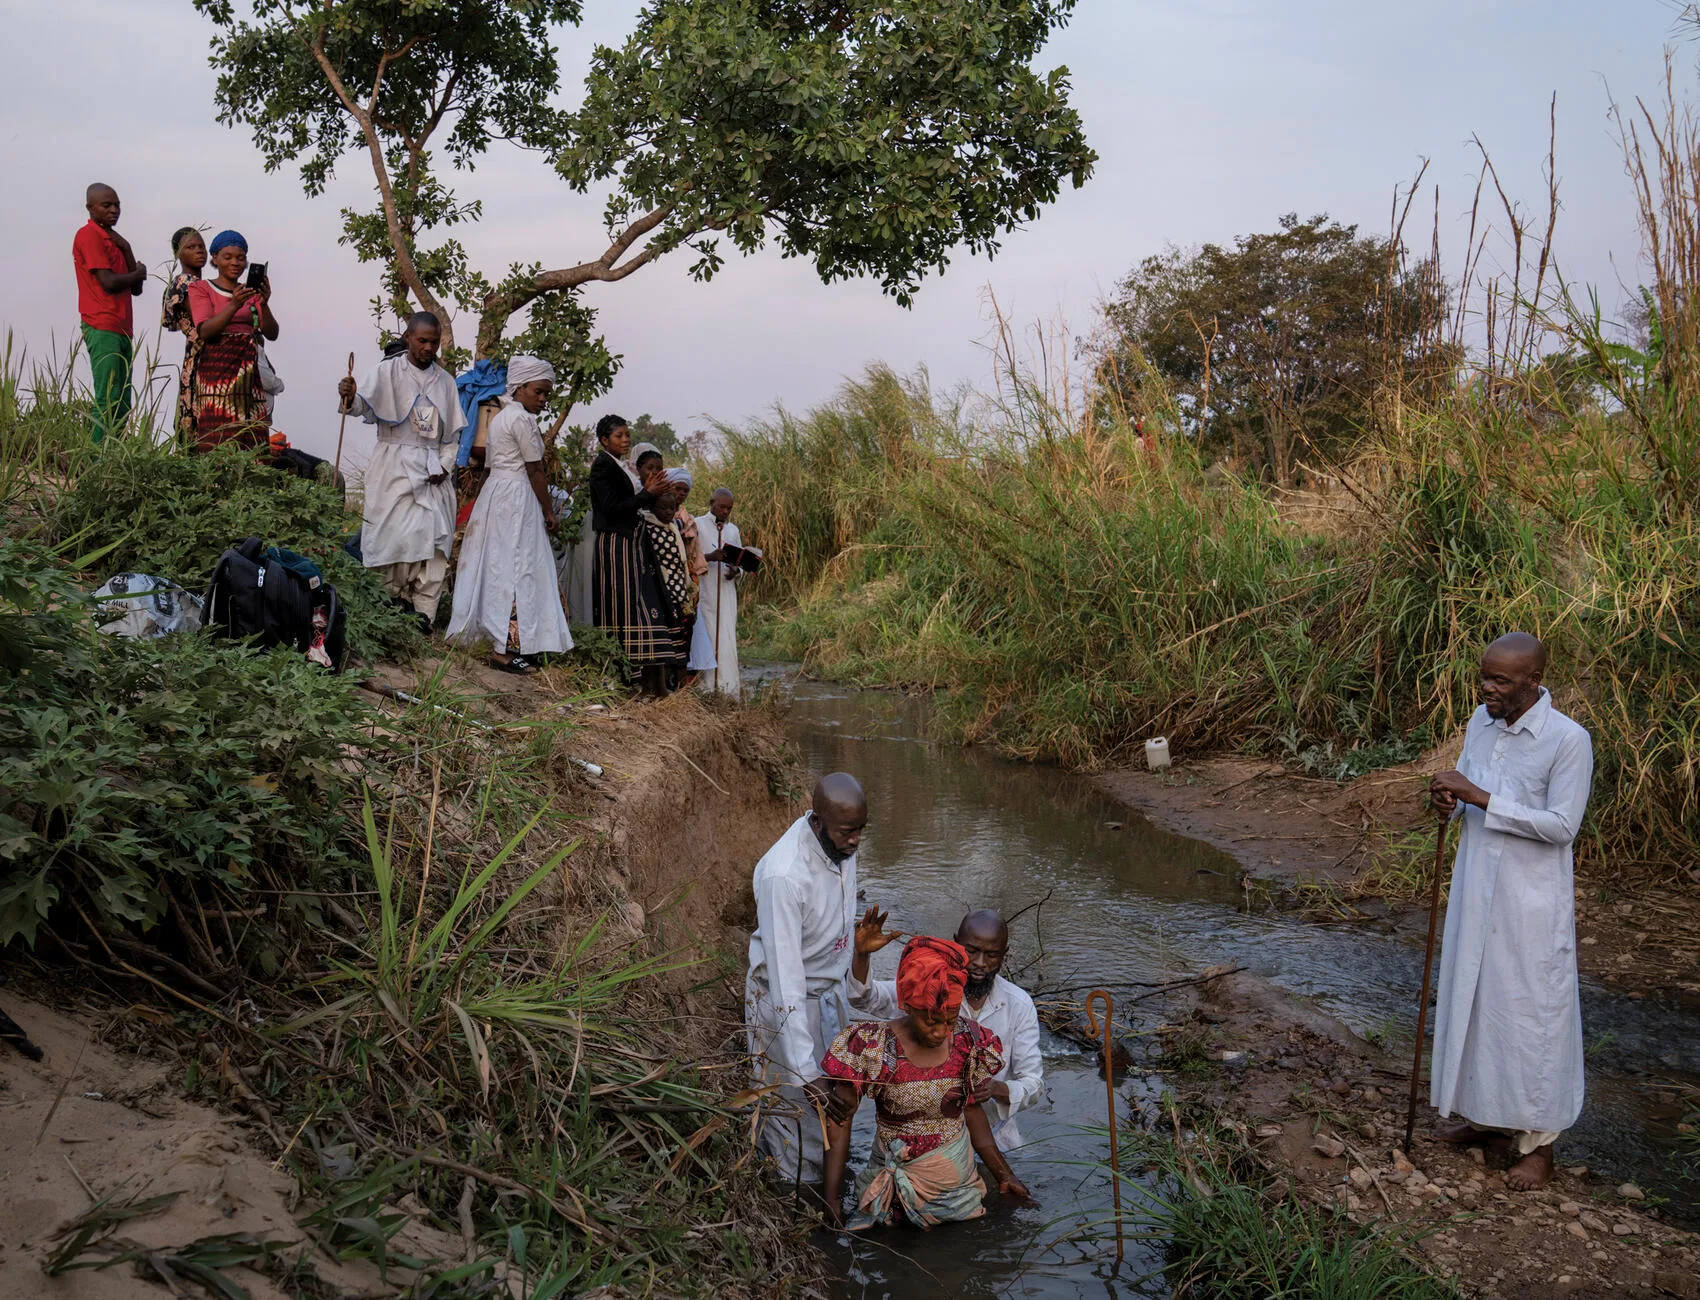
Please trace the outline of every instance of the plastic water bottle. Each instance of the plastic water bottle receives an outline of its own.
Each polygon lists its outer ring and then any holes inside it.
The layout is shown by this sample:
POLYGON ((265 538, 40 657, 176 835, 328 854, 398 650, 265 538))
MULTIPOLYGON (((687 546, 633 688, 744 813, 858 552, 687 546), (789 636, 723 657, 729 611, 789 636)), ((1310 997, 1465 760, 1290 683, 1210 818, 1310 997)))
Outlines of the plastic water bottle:
POLYGON ((1145 754, 1149 771, 1168 770, 1171 766, 1171 759, 1168 739, 1164 737, 1149 738, 1145 743, 1145 754))

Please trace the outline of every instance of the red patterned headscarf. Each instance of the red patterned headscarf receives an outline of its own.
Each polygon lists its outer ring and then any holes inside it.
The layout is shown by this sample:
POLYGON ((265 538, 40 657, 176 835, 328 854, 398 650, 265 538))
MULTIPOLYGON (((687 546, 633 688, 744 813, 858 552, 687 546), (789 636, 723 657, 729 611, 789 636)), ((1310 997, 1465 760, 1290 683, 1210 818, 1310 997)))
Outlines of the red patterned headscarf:
POLYGON ((956 942, 919 934, 910 941, 901 958, 897 973, 898 1001, 905 1010, 948 1012, 960 1006, 966 985, 968 960, 965 949, 956 942))

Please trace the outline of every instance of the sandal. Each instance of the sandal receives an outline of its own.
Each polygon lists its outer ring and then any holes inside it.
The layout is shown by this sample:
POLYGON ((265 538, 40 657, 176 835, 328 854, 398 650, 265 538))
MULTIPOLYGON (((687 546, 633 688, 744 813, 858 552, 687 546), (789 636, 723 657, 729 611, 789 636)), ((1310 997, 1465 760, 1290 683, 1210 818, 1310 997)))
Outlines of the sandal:
POLYGON ((493 669, 504 672, 517 675, 534 675, 540 671, 539 667, 520 655, 516 655, 505 662, 492 656, 488 660, 488 666, 493 669))

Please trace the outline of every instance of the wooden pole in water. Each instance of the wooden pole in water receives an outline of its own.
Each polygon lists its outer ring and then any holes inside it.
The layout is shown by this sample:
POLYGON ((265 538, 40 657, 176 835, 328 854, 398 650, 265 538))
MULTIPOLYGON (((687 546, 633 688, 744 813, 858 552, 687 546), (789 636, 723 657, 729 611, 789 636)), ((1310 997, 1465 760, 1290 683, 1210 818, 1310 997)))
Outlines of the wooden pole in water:
POLYGON ((1120 1192, 1116 1102, 1113 1074, 1112 1047, 1113 999, 1109 992, 1100 988, 1089 993, 1085 1002, 1090 1034, 1099 1031, 1094 1005, 1095 1000, 1101 999, 1104 1006, 1104 1018, 1102 1028, 1104 1073, 1106 1085, 1112 1188, 1116 1228, 1116 1260, 1119 1265, 1124 1259, 1123 1223, 1120 1192))
POLYGON ((1444 864, 1443 859, 1449 820, 1442 819, 1437 827, 1428 930, 1419 1002, 1415 1044, 1408 1102, 1407 1119, 1403 1147, 1406 1156, 1410 1153, 1419 1093, 1422 1059, 1438 918, 1439 897, 1444 864))
MULTIPOLYGON (((346 417, 349 409, 346 404, 343 409, 339 423, 339 434, 336 454, 333 469, 340 474, 340 458, 342 453, 344 432, 346 425, 346 417)), ((347 377, 352 380, 356 355, 351 351, 348 357, 347 377)))

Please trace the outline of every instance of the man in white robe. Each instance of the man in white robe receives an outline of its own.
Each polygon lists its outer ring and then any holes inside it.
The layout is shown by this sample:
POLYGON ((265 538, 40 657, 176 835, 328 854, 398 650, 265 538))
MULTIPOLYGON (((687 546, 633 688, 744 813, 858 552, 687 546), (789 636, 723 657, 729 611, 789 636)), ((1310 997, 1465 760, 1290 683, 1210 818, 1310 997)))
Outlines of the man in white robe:
POLYGON ((1439 816, 1464 819, 1445 915, 1431 1073, 1431 1100, 1443 1118, 1456 1114, 1466 1122, 1437 1131, 1442 1140, 1463 1144, 1508 1143, 1515 1160, 1505 1179, 1509 1188, 1533 1191, 1551 1179, 1555 1139, 1580 1115, 1584 1091, 1584 1063, 1574 920, 1573 844, 1590 794, 1593 760, 1589 732, 1555 708, 1542 682, 1547 652, 1535 637, 1513 632, 1492 642, 1481 660, 1481 705, 1469 721, 1458 769, 1434 776, 1430 799, 1439 816))
MULTIPOLYGON (((736 584, 741 572, 738 566, 711 560, 709 572, 702 577, 699 587, 699 600, 687 669, 701 674, 696 681, 699 688, 707 692, 719 691, 737 697, 741 696, 740 667, 737 646, 737 601, 736 584)), ((741 532, 730 518, 735 503, 733 493, 722 486, 713 493, 709 513, 697 519, 699 543, 707 556, 726 544, 742 546, 741 532)))
POLYGON ((867 817, 866 798, 858 781, 846 773, 824 776, 814 789, 811 810, 797 820, 758 863, 752 880, 758 925, 750 940, 745 1019, 756 1086, 774 1085, 764 1100, 758 1143, 774 1159, 780 1178, 818 1187, 824 1174, 824 1112, 839 1121, 845 1117, 820 1064, 830 1043, 851 1020, 844 986, 849 973, 857 889, 855 856, 867 817))
POLYGON ((379 362, 358 386, 346 378, 338 384, 344 410, 377 426, 377 444, 365 470, 361 547, 364 566, 379 570, 390 593, 418 613, 428 636, 448 572, 456 515, 456 498, 450 477, 465 419, 453 377, 437 361, 441 325, 433 314, 421 312, 410 317, 403 338, 404 350, 379 362))
MULTIPOLYGON (((968 978, 961 1014, 998 1037, 1003 1049, 1003 1064, 978 1100, 988 1115, 999 1150, 1009 1153, 1025 1143, 1015 1115, 1043 1097, 1043 1065, 1036 1008, 1029 993, 1000 975, 1008 947, 1008 929, 998 911, 980 910, 965 915, 954 937, 969 955, 968 978)), ((848 992, 851 1008, 865 1018, 890 1021, 902 1014, 895 981, 870 981, 870 955, 903 935, 883 930, 887 915, 871 907, 857 923, 848 992)))

